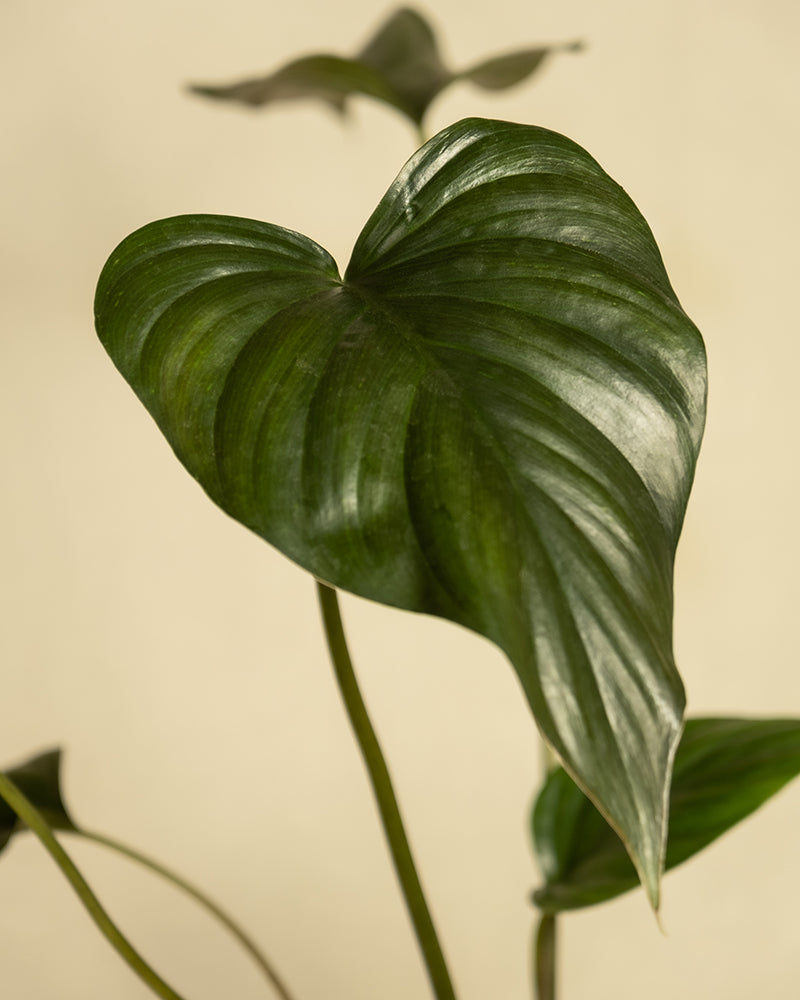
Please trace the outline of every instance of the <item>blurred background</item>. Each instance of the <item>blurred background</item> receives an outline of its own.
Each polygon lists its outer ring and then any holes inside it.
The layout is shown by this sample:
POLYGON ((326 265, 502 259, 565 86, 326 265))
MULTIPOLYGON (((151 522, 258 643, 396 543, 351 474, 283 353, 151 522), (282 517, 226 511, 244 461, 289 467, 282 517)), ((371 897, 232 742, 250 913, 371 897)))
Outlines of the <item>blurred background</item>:
MULTIPOLYGON (((187 82, 229 82, 310 52, 354 53, 393 8, 364 0, 201 3, 1 0, 0 61, 3 138, 0 147, 0 446, 4 473, 0 501, 0 767, 56 744, 65 747, 65 794, 78 821, 128 841, 197 881, 253 930, 300 999, 410 1000, 430 993, 396 886, 362 767, 328 667, 311 579, 215 508, 182 468, 95 339, 91 302, 98 272, 118 241, 148 220, 189 211, 258 217, 304 232, 330 250, 343 268, 360 228, 416 144, 413 129, 396 113, 360 99, 344 126, 321 106, 294 104, 254 113, 186 95, 187 82)), ((527 84, 496 96, 458 84, 436 101, 428 122, 432 132, 468 114, 547 125, 580 141, 631 194, 656 234, 676 291, 708 342, 711 382, 708 431, 677 564, 676 644, 693 714, 800 715, 796 643, 800 561, 796 287, 800 137, 800 6, 793 0, 566 0, 550 5, 508 0, 466 10, 462 0, 431 0, 423 9, 438 30, 445 58, 455 68, 527 44, 584 40, 584 52, 556 56, 527 84)), ((490 644, 453 626, 345 598, 344 612, 361 681, 390 763, 460 1000, 522 1000, 529 997, 530 890, 538 883, 525 823, 541 767, 536 732, 510 667, 490 644)), ((662 935, 639 892, 561 921, 563 1000, 795 998, 798 976, 800 782, 665 881, 662 935)), ((0 859, 0 993, 11 1000, 143 1000, 151 995, 110 950, 33 836, 18 837, 0 859)), ((95 847, 66 844, 115 918, 159 971, 189 1000, 269 996, 246 956, 190 904, 140 871, 95 847)))

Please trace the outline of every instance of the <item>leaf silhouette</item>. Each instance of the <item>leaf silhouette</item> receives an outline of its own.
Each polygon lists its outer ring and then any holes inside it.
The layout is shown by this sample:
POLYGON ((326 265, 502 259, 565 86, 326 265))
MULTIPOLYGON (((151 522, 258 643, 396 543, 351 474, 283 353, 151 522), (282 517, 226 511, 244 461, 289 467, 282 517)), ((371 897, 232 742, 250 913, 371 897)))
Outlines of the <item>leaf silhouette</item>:
POLYGON ((580 43, 529 48, 490 59, 462 71, 451 71, 443 62, 433 30, 425 19, 413 9, 401 8, 390 17, 356 56, 350 58, 327 54, 316 54, 293 60, 266 76, 248 79, 228 85, 191 85, 190 90, 197 95, 258 106, 285 100, 307 98, 320 100, 338 112, 345 112, 350 96, 358 95, 371 97, 397 109, 419 127, 431 103, 450 84, 462 79, 488 90, 504 89, 522 82, 535 71, 549 54, 559 51, 578 51, 580 43))
MULTIPOLYGON (((54 749, 36 756, 4 772, 19 788, 40 812, 52 829, 76 831, 76 828, 64 804, 60 787, 60 775, 61 749, 54 749)), ((0 852, 6 846, 14 834, 25 828, 18 819, 15 812, 8 806, 4 800, 0 799, 0 852)))

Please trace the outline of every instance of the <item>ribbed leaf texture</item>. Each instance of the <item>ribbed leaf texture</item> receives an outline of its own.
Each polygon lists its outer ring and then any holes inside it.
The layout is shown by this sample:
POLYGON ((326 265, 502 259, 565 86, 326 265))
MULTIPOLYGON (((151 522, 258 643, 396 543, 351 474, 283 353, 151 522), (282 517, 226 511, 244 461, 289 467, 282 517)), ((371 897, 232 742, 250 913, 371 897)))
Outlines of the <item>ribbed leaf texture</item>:
POLYGON ((685 700, 672 655, 672 565, 702 434, 706 387, 704 345, 674 296, 650 230, 631 201, 584 150, 560 135, 535 127, 471 119, 445 129, 409 160, 360 235, 344 279, 327 253, 306 237, 264 223, 211 216, 180 217, 151 224, 133 234, 113 253, 100 278, 96 300, 97 332, 115 363, 154 417, 184 465, 223 509, 325 582, 382 603, 449 618, 494 640, 509 656, 542 732, 565 766, 621 835, 656 906, 671 768, 685 700))

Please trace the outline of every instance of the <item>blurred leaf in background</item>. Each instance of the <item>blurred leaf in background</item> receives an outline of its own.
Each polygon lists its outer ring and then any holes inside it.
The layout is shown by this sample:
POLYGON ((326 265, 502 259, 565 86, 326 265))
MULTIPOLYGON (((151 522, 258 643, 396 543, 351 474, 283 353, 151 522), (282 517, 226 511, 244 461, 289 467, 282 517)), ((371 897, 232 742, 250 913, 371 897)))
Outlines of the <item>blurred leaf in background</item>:
POLYGON ((293 60, 266 76, 244 80, 227 86, 193 85, 190 90, 198 95, 256 106, 300 98, 320 100, 341 114, 347 110, 349 98, 355 95, 367 96, 383 102, 404 114, 419 127, 431 103, 445 88, 457 81, 467 81, 487 90, 502 90, 522 82, 537 70, 548 55, 560 51, 578 51, 582 43, 527 48, 488 59, 461 71, 450 70, 442 60, 434 31, 422 15, 411 9, 403 8, 394 13, 378 30, 356 56, 350 58, 327 54, 315 54, 293 60))

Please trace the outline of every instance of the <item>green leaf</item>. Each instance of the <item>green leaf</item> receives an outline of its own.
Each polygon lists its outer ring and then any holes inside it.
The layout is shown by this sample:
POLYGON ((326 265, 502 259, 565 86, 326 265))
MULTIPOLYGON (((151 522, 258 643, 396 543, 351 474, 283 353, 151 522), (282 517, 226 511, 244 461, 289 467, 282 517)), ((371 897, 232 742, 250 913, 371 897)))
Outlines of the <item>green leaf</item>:
POLYGON ((385 77, 360 61, 325 55, 314 55, 293 61, 267 77, 246 80, 227 86, 193 85, 191 91, 201 96, 235 101, 253 106, 259 106, 277 101, 312 98, 321 100, 340 113, 345 111, 347 97, 355 93, 374 98, 390 105, 415 121, 416 110, 402 94, 393 89, 385 77))
POLYGON ((504 89, 521 82, 535 71, 547 55, 560 50, 575 52, 581 45, 547 46, 524 50, 488 60, 463 71, 451 71, 442 61, 434 33, 427 21, 414 10, 403 8, 393 14, 354 58, 348 58, 327 54, 312 55, 291 61, 269 75, 245 80, 229 85, 193 85, 190 89, 199 95, 257 106, 288 99, 306 98, 319 99, 340 112, 345 112, 349 96, 360 94, 377 99, 395 108, 419 125, 431 103, 440 92, 452 83, 462 79, 487 89, 504 89))
MULTIPOLYGON (((61 749, 55 749, 36 756, 17 766, 3 771, 36 808, 52 829, 75 831, 76 828, 63 802, 60 786, 61 749)), ((20 821, 16 814, 6 802, 0 799, 0 852, 7 845, 12 835, 26 828, 20 821)))
MULTIPOLYGON (((459 74, 457 78, 467 80, 485 89, 494 90, 506 89, 520 83, 537 70, 547 56, 554 51, 554 47, 538 47, 512 53, 487 60, 459 74)), ((583 47, 580 42, 558 47, 562 51, 580 51, 583 47)))
MULTIPOLYGON (((707 719, 689 719, 676 756, 671 797, 666 869, 672 869, 698 852, 751 813, 800 773, 800 720, 707 719)), ((532 820, 534 842, 546 884, 534 893, 534 902, 546 912, 587 907, 622 894, 637 885, 637 874, 622 844, 594 806, 560 767, 550 775, 536 802, 532 820)))
POLYGON ((203 215, 168 219, 134 232, 112 255, 99 279, 95 315, 100 338, 183 462, 217 504, 323 581, 385 604, 450 618, 490 638, 509 655, 545 739, 623 837, 656 904, 671 766, 685 700, 671 650, 673 559, 703 428, 706 366, 701 338, 675 299, 650 230, 628 197, 581 147, 554 133, 528 126, 472 119, 450 126, 418 151, 395 181, 362 232, 343 281, 327 253, 306 237, 264 223, 203 215))

